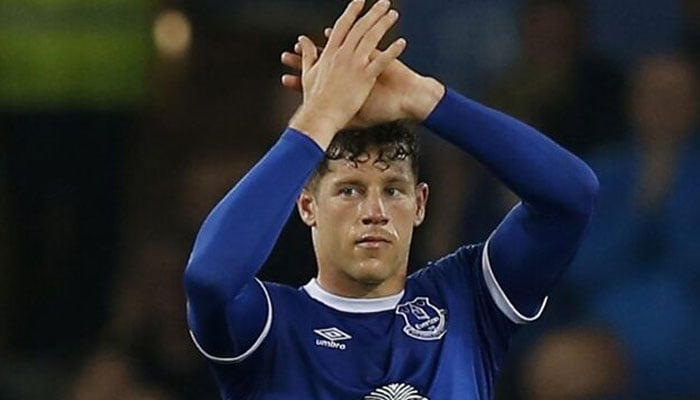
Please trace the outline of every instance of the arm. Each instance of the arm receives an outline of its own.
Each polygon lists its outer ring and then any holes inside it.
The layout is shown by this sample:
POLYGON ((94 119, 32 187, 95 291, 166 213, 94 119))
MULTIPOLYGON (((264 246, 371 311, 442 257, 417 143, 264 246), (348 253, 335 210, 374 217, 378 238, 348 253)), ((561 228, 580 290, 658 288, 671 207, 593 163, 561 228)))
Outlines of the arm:
POLYGON ((188 319, 196 346, 213 361, 234 362, 242 360, 260 345, 271 325, 272 304, 264 286, 254 280, 255 275, 269 255, 294 205, 296 199, 336 132, 350 121, 365 101, 377 77, 403 50, 406 42, 398 41, 370 61, 369 54, 396 21, 398 14, 389 10, 388 2, 378 2, 358 20, 364 1, 356 0, 351 2, 336 22, 333 33, 321 56, 309 38, 300 37, 303 64, 304 100, 281 139, 266 155, 224 198, 212 211, 200 229, 185 274, 185 288, 188 300, 188 319))
POLYGON ((262 287, 254 281, 254 277, 269 255, 285 223, 293 209, 296 198, 310 175, 323 156, 322 150, 307 136, 289 128, 266 155, 220 202, 211 212, 202 225, 195 241, 185 274, 185 286, 188 299, 188 319, 194 336, 200 347, 208 353, 230 358, 241 355, 252 346, 267 323, 267 312, 260 312, 268 309, 267 299, 262 287), (235 321, 244 319, 247 323, 238 325, 235 321))
MULTIPOLYGON (((488 241, 488 255, 485 260, 493 276, 491 290, 505 292, 500 295, 514 305, 499 304, 500 309, 513 308, 523 314, 533 316, 541 307, 543 298, 551 289, 575 253, 591 215, 598 189, 597 179, 589 167, 579 159, 536 130, 513 118, 467 99, 455 92, 447 90, 438 81, 418 74, 396 59, 385 70, 379 77, 367 100, 351 123, 357 125, 370 125, 398 119, 408 119, 421 122, 439 136, 473 156, 489 169, 523 200, 506 217, 488 241)), ((303 70, 300 55, 285 51, 282 55, 282 63, 296 71, 303 70)), ((297 75, 287 74, 281 82, 287 89, 301 91, 303 84, 297 75)), ((512 319, 524 322, 532 318, 521 318, 515 314, 512 319)))
MULTIPOLYGON (((511 319, 525 322, 541 308, 542 300, 551 289, 575 254, 590 219, 598 189, 597 179, 589 167, 582 161, 534 129, 506 115, 467 99, 448 89, 424 122, 425 126, 479 160, 521 198, 522 202, 512 209, 488 240, 485 259, 494 278, 489 286, 492 291, 502 291, 515 309, 505 304, 499 304, 500 309, 509 308, 517 313, 511 319)), ((437 83, 428 81, 424 85, 429 88, 437 83)), ((429 107, 415 108, 424 114, 429 107)), ((488 284, 489 271, 484 270, 488 284)))

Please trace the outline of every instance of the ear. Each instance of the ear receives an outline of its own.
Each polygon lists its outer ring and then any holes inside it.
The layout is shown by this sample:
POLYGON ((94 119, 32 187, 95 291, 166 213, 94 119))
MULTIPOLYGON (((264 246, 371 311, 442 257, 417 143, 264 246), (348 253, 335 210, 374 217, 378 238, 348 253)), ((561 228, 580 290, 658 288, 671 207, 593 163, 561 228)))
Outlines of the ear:
POLYGON ((416 187, 415 193, 416 199, 416 213, 414 222, 414 226, 419 226, 423 222, 425 218, 427 202, 429 194, 429 188, 428 184, 424 182, 420 182, 416 187))
POLYGON ((304 188, 299 196, 297 200, 297 209, 302 220, 307 226, 312 227, 316 224, 315 220, 316 216, 316 207, 315 200, 312 193, 306 188, 304 188))

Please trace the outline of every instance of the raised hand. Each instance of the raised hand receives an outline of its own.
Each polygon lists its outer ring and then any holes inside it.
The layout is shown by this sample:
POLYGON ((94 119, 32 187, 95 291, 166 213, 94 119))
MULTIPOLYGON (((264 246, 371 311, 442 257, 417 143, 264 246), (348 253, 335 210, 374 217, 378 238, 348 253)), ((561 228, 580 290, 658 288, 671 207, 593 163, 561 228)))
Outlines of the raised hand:
MULTIPOLYGON (((358 112, 348 124, 347 127, 364 127, 400 119, 410 119, 416 121, 423 121, 434 107, 444 93, 444 87, 434 79, 421 76, 408 67, 397 58, 392 61, 378 78, 369 96, 358 112)), ((301 78, 298 74, 302 71, 301 45, 297 43, 294 48, 295 53, 289 52, 282 52, 281 59, 283 64, 293 69, 295 73, 282 75, 282 84, 286 89, 302 92, 303 85, 301 78)), ((324 32, 327 39, 332 35, 332 28, 326 28, 324 32)), ((378 56, 380 52, 376 49, 370 54, 370 58, 378 56)))
POLYGON ((308 135, 325 149, 337 132, 346 126, 355 116, 366 101, 379 75, 401 54, 405 47, 405 41, 401 39, 394 41, 385 51, 374 53, 378 44, 398 18, 398 13, 394 10, 390 10, 390 1, 380 0, 364 15, 358 19, 364 5, 364 0, 353 0, 336 21, 325 47, 320 55, 314 43, 304 35, 299 37, 301 81, 303 96, 302 105, 290 122, 290 126, 308 135))

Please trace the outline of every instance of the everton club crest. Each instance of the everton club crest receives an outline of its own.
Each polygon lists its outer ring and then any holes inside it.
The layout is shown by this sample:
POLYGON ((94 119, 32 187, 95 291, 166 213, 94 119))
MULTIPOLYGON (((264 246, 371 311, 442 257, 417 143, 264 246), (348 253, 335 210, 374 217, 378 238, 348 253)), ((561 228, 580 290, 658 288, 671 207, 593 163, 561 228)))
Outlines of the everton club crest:
POLYGON ((409 336, 419 340, 438 340, 442 338, 446 331, 446 310, 438 308, 430 303, 429 297, 416 297, 411 301, 397 305, 396 313, 402 315, 405 321, 405 325, 403 331, 409 336))

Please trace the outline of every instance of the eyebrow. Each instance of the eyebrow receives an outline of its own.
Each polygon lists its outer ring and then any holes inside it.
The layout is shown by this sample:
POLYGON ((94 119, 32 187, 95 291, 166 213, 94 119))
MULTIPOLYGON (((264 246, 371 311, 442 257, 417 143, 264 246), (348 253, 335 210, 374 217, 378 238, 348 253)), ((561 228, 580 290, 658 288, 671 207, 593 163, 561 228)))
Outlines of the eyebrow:
POLYGON ((412 180, 408 177, 403 175, 394 175, 385 180, 386 183, 401 183, 410 184, 412 180))
MULTIPOLYGON (((366 184, 362 180, 352 177, 344 178, 332 181, 332 186, 351 185, 357 185, 361 186, 366 184)), ((393 175, 385 179, 381 180, 387 184, 411 184, 411 179, 402 175, 393 175)))
POLYGON ((346 179, 342 179, 334 180, 332 183, 333 186, 352 185, 360 186, 365 184, 360 180, 352 178, 348 178, 346 179))

